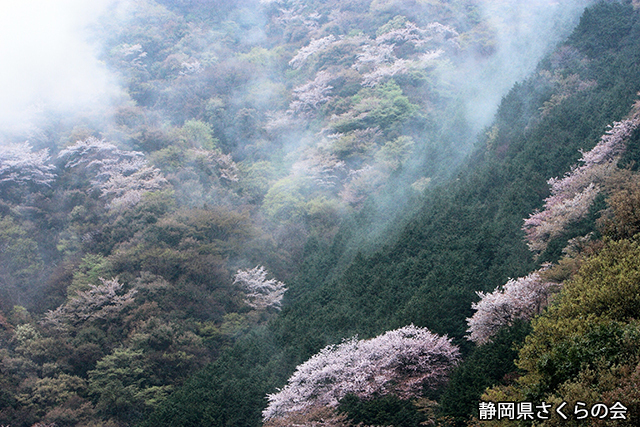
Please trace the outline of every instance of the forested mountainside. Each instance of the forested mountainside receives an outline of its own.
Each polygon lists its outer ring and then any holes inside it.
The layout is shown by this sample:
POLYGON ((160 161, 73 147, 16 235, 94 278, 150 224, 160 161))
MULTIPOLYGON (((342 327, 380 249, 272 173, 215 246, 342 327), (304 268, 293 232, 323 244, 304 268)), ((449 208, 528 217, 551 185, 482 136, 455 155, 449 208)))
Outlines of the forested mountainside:
MULTIPOLYGON (((443 1, 278 1, 242 2, 143 0, 111 2, 91 32, 107 81, 110 99, 71 110, 49 108, 59 100, 45 96, 3 130, 0 158, 0 424, 15 426, 190 426, 391 425, 395 426, 509 424, 509 419, 480 420, 479 402, 513 401, 570 405, 599 403, 626 416, 606 423, 632 426, 640 413, 638 392, 638 233, 640 137, 640 16, 636 0, 595 2, 443 1)), ((541 424, 563 422, 555 416, 541 424)))

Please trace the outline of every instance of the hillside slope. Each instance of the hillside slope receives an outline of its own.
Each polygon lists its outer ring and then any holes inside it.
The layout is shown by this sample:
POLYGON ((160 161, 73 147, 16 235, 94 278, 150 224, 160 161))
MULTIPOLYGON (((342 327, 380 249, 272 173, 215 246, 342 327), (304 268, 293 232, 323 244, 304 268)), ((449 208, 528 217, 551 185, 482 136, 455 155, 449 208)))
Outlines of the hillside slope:
MULTIPOLYGON (((281 386, 287 373, 326 345, 357 334, 365 339, 411 323, 451 337, 469 354, 473 347, 465 340, 466 319, 472 315, 471 303, 477 300, 476 291, 491 291, 511 277, 524 276, 545 261, 557 262, 568 239, 596 231, 595 220, 606 203, 600 197, 587 217, 568 228, 535 259, 525 244, 523 222, 549 195, 548 179, 565 175, 580 157, 580 152, 592 149, 609 126, 627 116, 640 91, 640 24, 638 13, 629 2, 604 2, 587 10, 571 37, 541 62, 534 75, 516 86, 504 98, 492 126, 482 135, 476 148, 454 179, 427 192, 419 209, 385 245, 373 253, 357 254, 344 270, 334 270, 344 252, 340 238, 349 234, 355 221, 339 231, 331 246, 308 242, 299 272, 290 283, 290 293, 280 316, 272 322, 267 333, 275 336, 268 350, 261 350, 264 335, 245 338, 238 346, 185 385, 146 424, 171 422, 177 425, 222 425, 234 416, 247 424, 258 422, 259 412, 249 401, 260 402, 259 394, 274 391, 273 386, 281 386), (229 409, 223 401, 232 397, 240 406, 229 409), (224 366, 237 366, 231 375, 222 371, 224 366), (188 422, 179 421, 185 412, 194 415, 188 422), (205 392, 211 384, 217 384, 217 393, 205 392)), ((475 406, 483 389, 516 367, 505 361, 504 372, 489 375, 489 382, 457 385, 458 394, 444 393, 451 406, 452 398, 475 406)), ((499 342, 504 347, 514 340, 521 341, 528 330, 524 328, 499 342)), ((474 361, 496 356, 495 349, 468 359, 474 361)), ((366 215, 361 215, 359 226, 366 227, 366 215)), ((464 418, 467 413, 449 413, 464 418)), ((374 418, 367 423, 383 422, 374 418)))

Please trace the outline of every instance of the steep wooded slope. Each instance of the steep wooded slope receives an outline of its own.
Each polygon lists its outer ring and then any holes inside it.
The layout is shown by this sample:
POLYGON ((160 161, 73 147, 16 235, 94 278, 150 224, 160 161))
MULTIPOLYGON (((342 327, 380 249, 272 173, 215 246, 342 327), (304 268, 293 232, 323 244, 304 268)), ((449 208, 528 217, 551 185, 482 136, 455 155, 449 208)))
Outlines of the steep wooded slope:
MULTIPOLYGON (((516 86, 503 100, 493 125, 480 140, 477 148, 455 179, 425 194, 422 206, 390 243, 372 254, 358 254, 343 272, 333 270, 343 255, 340 238, 353 232, 346 227, 339 231, 332 246, 309 242, 299 274, 290 284, 290 294, 282 313, 270 327, 276 342, 269 364, 256 368, 261 338, 251 337, 192 380, 155 414, 150 423, 174 421, 178 425, 220 425, 222 418, 212 418, 212 414, 241 417, 247 422, 257 422, 258 410, 243 402, 235 411, 224 406, 224 393, 208 397, 205 404, 194 403, 209 384, 218 384, 231 394, 240 392, 247 397, 270 391, 270 384, 283 385, 277 374, 289 371, 325 345, 357 333, 365 338, 410 323, 453 336, 465 347, 465 319, 471 315, 471 302, 476 299, 475 290, 490 291, 508 279, 529 273, 540 262, 557 260, 567 240, 593 231, 598 204, 593 209, 590 217, 572 226, 535 261, 524 243, 523 219, 540 206, 549 191, 547 179, 564 175, 580 156, 579 149, 588 150, 594 146, 608 126, 628 114, 640 88, 640 27, 637 13, 629 3, 605 2, 587 10, 573 35, 542 63, 534 75, 516 86), (222 367, 232 363, 241 368, 223 380, 222 367), (179 413, 198 414, 190 422, 180 424, 179 413), (254 378, 254 394, 244 387, 254 378)), ((457 398, 466 393, 465 405, 476 399, 489 381, 458 392, 457 398)), ((361 214, 359 226, 366 227, 367 215, 361 214)), ((523 332, 513 334, 520 341, 523 332)))

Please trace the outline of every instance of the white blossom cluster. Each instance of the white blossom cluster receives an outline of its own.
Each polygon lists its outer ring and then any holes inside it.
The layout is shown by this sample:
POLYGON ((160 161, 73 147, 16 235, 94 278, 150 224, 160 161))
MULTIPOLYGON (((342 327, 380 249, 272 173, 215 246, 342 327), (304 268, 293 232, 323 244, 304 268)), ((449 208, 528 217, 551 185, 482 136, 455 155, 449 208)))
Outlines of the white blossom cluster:
POLYGON ((329 95, 333 87, 328 84, 332 79, 332 75, 326 71, 321 71, 316 74, 315 80, 293 89, 293 93, 295 100, 291 102, 290 109, 294 114, 305 116, 318 109, 319 106, 329 101, 330 97, 329 95))
POLYGON ((408 20, 401 28, 396 28, 379 35, 376 39, 377 44, 388 43, 393 44, 410 43, 418 47, 424 46, 436 39, 440 43, 446 40, 451 39, 455 40, 459 35, 456 30, 449 26, 435 22, 428 24, 425 28, 421 28, 408 20))
POLYGON ((549 241, 562 233, 567 225, 585 217, 600 189, 599 185, 615 170, 618 158, 625 148, 625 141, 640 124, 640 116, 615 123, 602 137, 599 143, 591 150, 587 152, 583 152, 580 160, 583 164, 579 167, 575 166, 562 179, 552 178, 547 182, 551 188, 551 195, 545 199, 545 204, 543 210, 534 212, 524 223, 523 229, 526 233, 529 248, 533 251, 538 253, 545 250, 549 241))
POLYGON ((45 149, 33 152, 30 144, 26 142, 21 144, 0 145, 0 183, 12 183, 17 184, 32 183, 38 185, 44 185, 48 186, 54 181, 55 177, 53 173, 55 166, 48 163, 50 157, 47 149, 45 149))
POLYGON ((290 413, 317 406, 337 406, 340 399, 351 393, 363 398, 370 397, 375 394, 383 394, 394 391, 400 398, 408 398, 419 394, 423 386, 434 387, 445 381, 450 370, 459 361, 459 351, 449 338, 436 335, 424 328, 420 328, 410 325, 384 334, 370 340, 359 340, 355 337, 340 344, 327 346, 306 362, 298 366, 285 387, 277 393, 268 395, 269 405, 263 412, 264 419, 284 416, 290 413))
POLYGON ((134 298, 137 291, 133 289, 125 293, 122 293, 123 285, 116 279, 107 280, 100 278, 102 285, 91 285, 90 290, 78 292, 75 296, 70 298, 66 303, 60 306, 54 311, 49 311, 45 316, 44 323, 57 328, 64 328, 64 323, 69 323, 75 325, 89 321, 96 320, 105 320, 114 319, 122 310, 126 306, 134 302, 134 298))
POLYGON ((459 35, 453 28, 436 22, 430 24, 425 28, 421 28, 411 22, 405 22, 403 27, 394 29, 379 35, 372 41, 362 47, 362 51, 353 67, 360 71, 369 70, 363 74, 362 86, 373 87, 392 76, 406 74, 413 68, 420 69, 427 67, 445 52, 441 47, 424 52, 424 48, 431 45, 443 46, 447 40, 456 40, 459 35), (424 53, 413 60, 409 59, 399 58, 394 53, 397 46, 408 43, 424 53))
POLYGON ((246 270, 238 270, 235 277, 234 283, 241 287, 245 294, 245 298, 244 302, 255 309, 266 309, 270 307, 280 310, 282 298, 287 289, 284 283, 273 279, 266 279, 268 273, 263 266, 256 266, 255 268, 246 270))
POLYGON ((296 55, 289 61, 289 65, 294 69, 298 69, 304 65, 308 58, 319 52, 324 50, 335 42, 336 40, 335 36, 331 35, 319 39, 313 40, 306 46, 300 49, 296 55))
POLYGON ((146 58, 147 54, 143 49, 141 44, 136 44, 132 45, 125 43, 120 45, 113 49, 112 53, 120 57, 123 64, 129 64, 132 68, 136 68, 142 70, 146 68, 145 64, 143 62, 144 58, 146 58))
POLYGON ((120 150, 114 144, 91 137, 83 141, 79 141, 59 152, 58 158, 65 161, 65 168, 83 167, 92 176, 91 183, 94 187, 99 189, 103 198, 109 199, 108 208, 113 209, 121 209, 135 205, 140 201, 144 193, 162 189, 168 183, 159 170, 148 165, 142 152, 120 150))
POLYGON ((102 192, 101 196, 110 200, 106 207, 113 209, 119 210, 134 206, 142 199, 143 194, 150 192, 159 190, 167 184, 167 180, 162 175, 159 169, 148 166, 144 166, 139 170, 131 174, 127 175, 120 173, 114 173, 107 182, 103 183, 99 187, 102 192))
MULTIPOLYGON (((354 45, 360 51, 351 67, 362 73, 362 85, 366 87, 374 87, 391 76, 408 73, 413 68, 423 68, 428 66, 445 51, 441 48, 433 49, 425 52, 426 48, 431 45, 443 46, 448 41, 457 39, 458 33, 451 27, 435 22, 421 28, 411 22, 406 21, 401 28, 396 28, 379 35, 374 39, 362 36, 345 37, 345 36, 336 37, 332 35, 313 40, 306 46, 300 49, 289 63, 292 68, 296 69, 300 68, 312 57, 333 47, 341 45, 354 45), (397 58, 395 51, 399 46, 407 43, 412 45, 422 54, 413 59, 397 58)), ((332 87, 327 84, 333 78, 327 70, 323 70, 318 73, 313 81, 294 89, 294 96, 296 100, 291 103, 290 110, 298 114, 307 114, 330 99, 328 95, 332 87)))
POLYGON ((512 325, 515 320, 520 319, 528 320, 539 313, 548 304, 550 295, 558 285, 543 280, 537 271, 527 276, 510 280, 502 287, 498 287, 492 293, 476 292, 481 299, 476 303, 472 303, 472 308, 476 311, 472 317, 466 319, 469 326, 468 330, 468 339, 479 345, 489 342, 498 331, 504 327, 512 325))
POLYGON ((143 153, 134 151, 127 151, 121 150, 111 143, 90 136, 87 140, 78 141, 74 144, 67 147, 59 152, 58 158, 65 161, 64 168, 74 168, 80 166, 89 171, 94 175, 93 184, 98 184, 106 182, 115 174, 119 174, 128 175, 142 168, 146 163, 143 153))
POLYGON ((302 176, 308 176, 318 186, 322 188, 336 188, 346 174, 347 167, 344 161, 338 159, 336 155, 324 150, 313 150, 308 153, 305 158, 300 161, 295 163, 292 167, 293 173, 302 176))

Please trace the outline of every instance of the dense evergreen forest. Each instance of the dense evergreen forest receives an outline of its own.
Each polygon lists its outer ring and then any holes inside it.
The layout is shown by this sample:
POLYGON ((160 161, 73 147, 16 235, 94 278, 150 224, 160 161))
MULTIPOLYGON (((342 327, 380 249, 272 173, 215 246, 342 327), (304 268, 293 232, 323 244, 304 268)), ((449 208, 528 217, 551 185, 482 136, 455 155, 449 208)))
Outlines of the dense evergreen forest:
POLYGON ((108 2, 89 28, 92 54, 107 96, 70 107, 50 92, 21 112, 0 102, 0 303, 0 424, 15 427, 378 426, 579 425, 637 425, 640 414, 640 174, 640 3, 633 1, 354 0, 338 1, 275 0, 265 1, 132 0, 108 2), (523 420, 488 412, 498 402, 514 402, 523 420))

